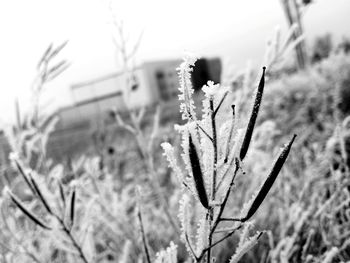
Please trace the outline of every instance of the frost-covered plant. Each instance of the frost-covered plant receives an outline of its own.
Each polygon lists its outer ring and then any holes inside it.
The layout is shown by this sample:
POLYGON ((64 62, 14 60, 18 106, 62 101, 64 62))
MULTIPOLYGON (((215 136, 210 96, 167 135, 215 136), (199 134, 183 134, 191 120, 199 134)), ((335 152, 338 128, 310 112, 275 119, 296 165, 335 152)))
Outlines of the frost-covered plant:
MULTIPOLYGON (((265 181, 252 198, 244 207, 240 215, 224 217, 224 211, 235 184, 235 180, 238 175, 245 176, 244 167, 244 160, 247 154, 258 114, 263 94, 265 82, 265 66, 256 93, 254 104, 246 128, 241 128, 235 115, 235 106, 232 105, 232 118, 220 125, 217 117, 219 110, 230 91, 210 81, 202 89, 205 95, 201 119, 197 118, 194 103, 192 98, 193 90, 190 79, 190 74, 197 59, 189 54, 179 68, 180 90, 179 100, 181 101, 180 110, 185 124, 176 126, 182 137, 182 159, 186 168, 181 169, 176 159, 173 146, 168 143, 163 143, 162 146, 170 165, 175 172, 183 189, 183 197, 180 202, 180 211, 179 216, 181 223, 181 231, 183 239, 191 256, 196 262, 200 262, 206 257, 208 262, 212 262, 212 248, 231 236, 248 222, 256 212, 267 195, 287 158, 295 138, 295 134, 288 144, 284 146, 265 181), (229 222, 228 226, 219 228, 220 223, 229 222), (196 202, 190 201, 192 196, 196 202), (193 236, 195 232, 195 246, 193 236)), ((244 238, 236 253, 232 258, 230 262, 237 262, 257 241, 263 232, 259 232, 251 238, 244 238)))

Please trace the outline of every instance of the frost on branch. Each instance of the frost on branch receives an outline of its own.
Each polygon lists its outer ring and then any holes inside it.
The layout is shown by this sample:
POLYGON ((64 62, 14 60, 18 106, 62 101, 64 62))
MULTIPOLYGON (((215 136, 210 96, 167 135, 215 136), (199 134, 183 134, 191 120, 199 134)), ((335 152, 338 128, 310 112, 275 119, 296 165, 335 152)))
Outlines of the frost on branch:
POLYGON ((194 55, 189 54, 184 58, 184 62, 180 64, 181 65, 177 68, 179 79, 180 85, 179 89, 180 93, 179 97, 179 101, 183 101, 180 105, 180 111, 182 114, 182 120, 196 120, 195 107, 194 102, 192 96, 194 92, 191 81, 191 72, 193 71, 193 67, 197 59, 194 55))
POLYGON ((208 236, 210 231, 208 223, 205 217, 205 214, 203 214, 202 216, 201 214, 201 219, 199 220, 197 232, 197 242, 196 246, 197 254, 200 254, 203 249, 207 246, 208 236))
POLYGON ((191 208, 189 203, 190 199, 188 195, 184 194, 182 198, 179 203, 179 212, 178 216, 180 221, 181 227, 181 237, 183 240, 186 246, 186 248, 189 254, 193 256, 191 248, 189 242, 187 242, 187 239, 190 239, 189 234, 191 229, 190 216, 190 210, 191 208))
POLYGON ((182 237, 185 241, 184 233, 189 229, 189 204, 190 200, 188 195, 184 194, 182 198, 180 199, 179 204, 179 212, 178 216, 180 221, 181 227, 182 237))
POLYGON ((168 163, 169 161, 169 166, 173 169, 180 183, 181 183, 184 181, 184 177, 180 168, 177 164, 174 152, 174 149, 172 145, 168 143, 162 143, 161 145, 164 151, 164 154, 162 155, 166 156, 168 163))
POLYGON ((214 96, 218 93, 220 86, 219 84, 214 84, 214 82, 213 81, 209 81, 206 83, 208 84, 203 86, 202 90, 207 98, 212 99, 210 98, 214 98, 214 96))

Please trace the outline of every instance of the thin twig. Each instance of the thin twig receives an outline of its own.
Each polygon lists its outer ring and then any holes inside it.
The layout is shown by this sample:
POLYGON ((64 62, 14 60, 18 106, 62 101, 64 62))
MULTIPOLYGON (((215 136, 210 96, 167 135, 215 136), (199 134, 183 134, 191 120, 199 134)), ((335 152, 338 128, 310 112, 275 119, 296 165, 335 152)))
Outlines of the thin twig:
POLYGON ((151 261, 149 251, 147 238, 145 234, 143 222, 141 209, 140 200, 139 192, 137 190, 137 201, 138 207, 137 216, 139 221, 140 227, 141 237, 142 235, 142 241, 146 258, 147 262, 147 263, 151 263, 151 261))
POLYGON ((192 253, 194 258, 195 258, 198 263, 200 259, 199 257, 198 257, 194 251, 194 249, 193 249, 189 239, 188 234, 189 233, 185 232, 185 238, 189 248, 190 248, 191 253, 192 253))
POLYGON ((213 142, 213 139, 201 126, 196 122, 197 127, 206 135, 211 142, 213 142))
POLYGON ((215 231, 213 234, 217 234, 231 231, 236 229, 236 227, 222 227, 224 228, 220 228, 216 230, 215 231))
POLYGON ((204 251, 209 250, 213 247, 220 243, 231 236, 244 225, 242 224, 241 224, 229 233, 220 239, 215 242, 209 247, 208 246, 205 250, 204 248, 204 251))
POLYGON ((244 225, 242 224, 239 225, 239 226, 233 229, 230 233, 226 234, 226 235, 204 249, 203 250, 200 256, 198 257, 199 261, 202 259, 206 252, 211 250, 211 248, 212 248, 218 244, 225 240, 231 236, 244 225))
POLYGON ((226 91, 220 101, 218 105, 214 111, 214 115, 215 117, 218 111, 222 105, 223 101, 224 101, 228 94, 228 91, 226 91))
POLYGON ((64 232, 68 237, 71 240, 72 244, 74 247, 78 252, 80 257, 84 263, 89 263, 89 262, 85 256, 80 245, 79 245, 75 239, 72 235, 71 231, 67 228, 62 220, 57 218, 61 225, 64 232))
POLYGON ((237 175, 239 168, 240 168, 238 159, 236 158, 235 160, 236 162, 235 166, 236 164, 235 170, 233 175, 229 186, 226 192, 226 194, 223 201, 213 226, 211 230, 210 234, 211 236, 214 232, 216 228, 220 221, 220 219, 223 213, 230 194, 232 188, 234 184, 234 181, 237 175))
MULTIPOLYGON (((211 201, 213 202, 215 201, 216 189, 217 164, 218 154, 217 142, 216 125, 215 118, 214 103, 213 98, 209 99, 209 104, 211 112, 211 122, 212 130, 213 158, 213 172, 212 176, 211 193, 211 201)), ((211 233, 212 229, 212 224, 214 213, 214 207, 211 207, 208 211, 208 216, 207 218, 210 231, 211 233)), ((209 234, 208 239, 209 248, 207 251, 207 262, 210 263, 211 261, 211 250, 210 248, 212 244, 212 234, 209 234)))
POLYGON ((216 188, 216 184, 217 166, 218 152, 217 143, 217 139, 216 124, 215 119, 214 104, 213 99, 210 99, 209 104, 210 102, 211 117, 212 131, 213 141, 212 139, 214 151, 213 154, 213 170, 212 183, 212 187, 211 198, 213 202, 215 200, 216 188))
POLYGON ((220 218, 219 221, 232 221, 237 222, 241 222, 244 220, 241 218, 220 218))

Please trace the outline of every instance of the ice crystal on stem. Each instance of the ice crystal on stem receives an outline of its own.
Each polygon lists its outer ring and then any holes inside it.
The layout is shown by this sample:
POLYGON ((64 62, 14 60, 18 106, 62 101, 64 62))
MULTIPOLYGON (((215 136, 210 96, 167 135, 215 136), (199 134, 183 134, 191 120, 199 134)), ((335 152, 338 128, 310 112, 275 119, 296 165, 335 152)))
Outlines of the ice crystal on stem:
POLYGON ((178 72, 180 85, 179 90, 180 91, 179 100, 183 102, 180 105, 180 111, 182 114, 182 120, 196 120, 195 107, 194 102, 192 96, 194 92, 191 81, 191 72, 193 71, 193 67, 197 59, 193 54, 189 54, 185 56, 184 61, 177 69, 178 72))
POLYGON ((164 154, 162 155, 166 156, 167 159, 169 163, 169 167, 171 167, 174 171, 180 183, 184 180, 184 177, 182 172, 180 168, 177 164, 176 158, 175 157, 174 150, 173 146, 168 143, 162 143, 161 145, 164 151, 164 154))
POLYGON ((208 84, 203 86, 202 90, 207 98, 211 99, 215 97, 214 96, 218 93, 220 86, 219 84, 214 84, 214 82, 213 81, 209 81, 206 83, 208 84))
POLYGON ((165 262, 170 263, 174 263, 178 262, 177 259, 177 245, 176 245, 172 242, 170 242, 170 245, 166 249, 161 251, 156 254, 156 258, 155 263, 161 263, 165 262))

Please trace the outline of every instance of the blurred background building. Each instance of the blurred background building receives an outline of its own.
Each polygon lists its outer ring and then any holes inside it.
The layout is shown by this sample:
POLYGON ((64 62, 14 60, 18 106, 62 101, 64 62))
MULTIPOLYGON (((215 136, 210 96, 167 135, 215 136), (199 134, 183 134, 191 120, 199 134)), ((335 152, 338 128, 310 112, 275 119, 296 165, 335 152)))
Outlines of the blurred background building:
MULTIPOLYGON (((108 113, 112 108, 118 111, 123 111, 127 110, 123 96, 126 86, 131 87, 131 91, 127 101, 128 109, 136 109, 145 106, 150 106, 163 101, 169 101, 177 96, 179 83, 176 69, 182 60, 162 60, 156 61, 146 62, 135 68, 131 77, 121 72, 114 73, 100 77, 95 79, 71 85, 71 92, 74 103, 58 110, 58 114, 60 118, 57 129, 62 130, 80 126, 84 123, 89 126, 95 121, 97 126, 103 120, 107 121, 108 113)), ((195 90, 199 90, 209 80, 213 80, 215 83, 220 82, 221 66, 221 62, 219 58, 213 58, 209 59, 204 58, 197 60, 192 79, 195 90)))

